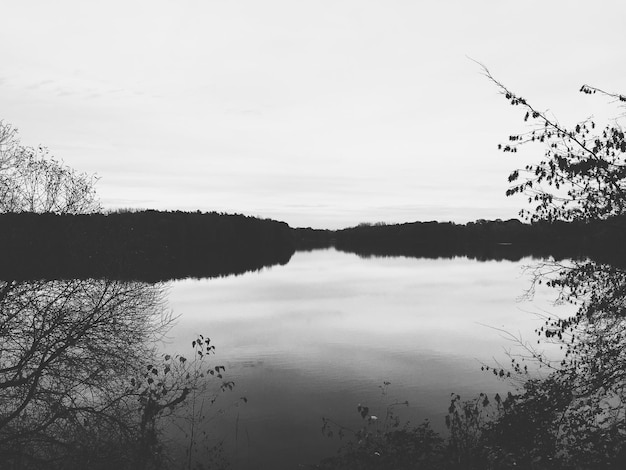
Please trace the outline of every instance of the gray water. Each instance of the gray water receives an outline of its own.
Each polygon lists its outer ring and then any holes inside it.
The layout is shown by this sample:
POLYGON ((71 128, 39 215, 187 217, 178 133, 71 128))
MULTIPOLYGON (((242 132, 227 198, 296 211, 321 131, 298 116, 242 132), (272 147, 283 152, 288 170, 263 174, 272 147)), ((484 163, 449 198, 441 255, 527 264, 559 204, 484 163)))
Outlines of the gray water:
MULTIPOLYGON (((343 441, 322 435, 322 417, 353 430, 364 424, 356 409, 358 403, 369 406, 372 414, 384 417, 388 404, 408 400, 409 405, 396 408, 402 418, 416 424, 428 418, 436 430, 445 431, 444 419, 452 392, 469 399, 481 393, 505 393, 515 386, 481 370, 481 364, 510 363, 507 351, 517 347, 501 330, 533 342, 541 313, 566 315, 568 309, 552 305, 557 292, 540 288, 532 300, 519 301, 531 283, 523 268, 534 260, 481 262, 465 259, 362 258, 330 249, 296 253, 288 264, 242 275, 215 279, 176 281, 170 287, 169 302, 174 314, 180 316, 170 334, 166 350, 187 353, 196 334, 208 335, 218 350, 211 362, 225 365, 227 378, 235 381, 235 387, 204 413, 207 417, 198 425, 208 445, 224 438, 226 457, 234 463, 234 468, 306 468, 336 451, 343 441)), ((384 418, 375 425, 384 426, 384 418)))

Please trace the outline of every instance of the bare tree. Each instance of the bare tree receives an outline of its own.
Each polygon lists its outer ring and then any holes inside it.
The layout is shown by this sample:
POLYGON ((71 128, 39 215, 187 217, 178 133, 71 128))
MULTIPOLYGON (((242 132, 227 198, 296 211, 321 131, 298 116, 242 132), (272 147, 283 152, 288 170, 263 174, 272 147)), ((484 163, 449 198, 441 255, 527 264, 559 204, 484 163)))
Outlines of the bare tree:
POLYGON ((94 212, 100 209, 94 186, 97 180, 95 176, 78 172, 50 156, 48 150, 43 147, 35 149, 21 145, 18 137, 17 130, 7 123, 0 121, 0 212, 48 212, 73 214, 94 212))
POLYGON ((208 367, 203 361, 215 351, 208 338, 201 337, 193 341, 194 355, 191 359, 159 353, 155 346, 172 321, 163 303, 164 285, 108 280, 4 282, 0 287, 0 433, 0 461, 18 463, 25 468, 84 468, 84 466, 110 468, 112 463, 121 468, 155 468, 165 458, 159 436, 164 418, 175 415, 188 398, 200 396, 213 401, 219 392, 232 389, 234 384, 223 379, 223 366, 208 367), (210 387, 215 395, 206 395, 210 387))
POLYGON ((5 453, 18 452, 23 457, 42 459, 63 453, 69 444, 68 429, 75 435, 76 425, 86 428, 91 420, 101 423, 104 418, 129 433, 129 423, 122 420, 121 408, 130 406, 129 379, 140 374, 140 367, 153 358, 154 352, 151 345, 166 323, 161 304, 162 289, 158 286, 114 281, 72 280, 68 281, 6 282, 2 287, 0 302, 0 402, 0 449, 5 453))

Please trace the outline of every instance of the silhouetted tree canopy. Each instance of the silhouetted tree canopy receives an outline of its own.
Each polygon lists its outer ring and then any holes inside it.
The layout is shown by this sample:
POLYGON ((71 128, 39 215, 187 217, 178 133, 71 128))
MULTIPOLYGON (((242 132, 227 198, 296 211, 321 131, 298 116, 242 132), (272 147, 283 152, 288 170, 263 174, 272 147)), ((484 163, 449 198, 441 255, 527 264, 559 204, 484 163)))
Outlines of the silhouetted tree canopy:
MULTIPOLYGON (((524 121, 533 125, 530 131, 510 135, 507 143, 498 145, 503 152, 516 152, 520 146, 532 143, 540 143, 544 148, 543 158, 537 163, 530 163, 510 173, 509 182, 514 184, 505 192, 509 196, 522 193, 528 197, 528 202, 535 205, 533 209, 520 211, 524 217, 533 220, 578 220, 601 219, 622 215, 626 210, 626 142, 622 124, 623 114, 617 116, 612 123, 600 124, 591 119, 584 120, 571 127, 566 127, 520 96, 511 91, 492 76, 483 65, 484 73, 495 85, 512 106, 521 108, 524 121)), ((584 84, 579 91, 588 95, 599 94, 619 104, 626 102, 626 96, 608 92, 584 84)))
POLYGON ((15 279, 109 278, 154 281, 191 277, 210 277, 237 274, 288 261, 294 251, 294 240, 289 226, 285 223, 238 215, 192 212, 163 212, 148 211, 101 214, 58 214, 10 213, 0 214, 0 257, 4 260, 0 267, 0 278, 15 279))
POLYGON ((603 221, 536 221, 531 224, 523 223, 516 219, 491 221, 481 220, 464 224, 433 222, 417 222, 389 225, 363 225, 338 231, 333 234, 335 246, 341 250, 367 256, 405 256, 433 258, 463 256, 479 260, 503 259, 519 260, 525 257, 545 258, 550 256, 558 259, 589 257, 607 262, 626 258, 626 252, 620 235, 626 226, 626 217, 613 217, 603 221))

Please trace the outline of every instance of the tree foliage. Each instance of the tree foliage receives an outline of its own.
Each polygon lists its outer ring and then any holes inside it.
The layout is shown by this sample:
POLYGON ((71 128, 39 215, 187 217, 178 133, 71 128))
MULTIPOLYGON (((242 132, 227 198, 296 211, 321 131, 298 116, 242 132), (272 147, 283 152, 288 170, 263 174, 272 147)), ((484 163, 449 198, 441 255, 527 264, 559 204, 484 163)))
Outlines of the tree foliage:
MULTIPOLYGON (((538 163, 530 163, 509 173, 509 181, 513 185, 506 191, 507 196, 524 193, 534 208, 520 211, 522 216, 533 221, 540 220, 584 220, 601 219, 624 214, 626 210, 626 140, 620 116, 610 123, 600 125, 591 118, 580 122, 571 127, 564 126, 545 112, 540 110, 524 98, 511 91, 492 76, 488 69, 483 66, 484 73, 495 85, 512 106, 521 108, 524 121, 533 125, 529 131, 510 135, 507 142, 498 146, 503 152, 516 153, 521 146, 531 143, 539 143, 545 147, 543 157, 538 163)), ((584 84, 579 91, 586 94, 599 94, 619 104, 626 102, 626 96, 608 92, 584 84)))

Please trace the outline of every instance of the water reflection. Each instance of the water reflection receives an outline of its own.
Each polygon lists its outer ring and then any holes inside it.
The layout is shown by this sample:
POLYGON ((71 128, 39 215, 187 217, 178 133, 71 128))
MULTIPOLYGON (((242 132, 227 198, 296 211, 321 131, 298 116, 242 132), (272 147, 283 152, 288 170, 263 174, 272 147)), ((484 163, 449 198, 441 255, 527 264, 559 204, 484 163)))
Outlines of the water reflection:
MULTIPOLYGON (((547 343, 557 347, 561 354, 552 357, 520 335, 521 355, 512 355, 511 367, 490 369, 496 376, 518 375, 524 381, 521 389, 507 395, 482 393, 464 402, 459 395, 453 395, 446 419, 449 435, 438 434, 428 425, 397 428, 391 426, 375 427, 376 420, 368 408, 358 407, 366 422, 354 431, 353 438, 338 457, 326 460, 321 468, 382 468, 400 468, 420 462, 424 468, 478 469, 487 468, 601 468, 622 469, 626 464, 626 442, 624 380, 624 306, 626 287, 626 273, 616 266, 587 261, 562 263, 550 261, 535 265, 531 291, 544 282, 559 289, 560 300, 573 304, 576 309, 563 317, 551 312, 535 330, 538 346, 547 343), (542 377, 528 373, 528 362, 548 371, 542 377)), ((348 429, 331 422, 335 429, 348 429)))
POLYGON ((285 468, 318 461, 321 456, 333 453, 339 443, 325 438, 320 431, 321 417, 331 416, 349 424, 360 418, 353 411, 357 403, 382 401, 379 386, 385 381, 392 382, 388 397, 411 401, 405 415, 415 423, 429 417, 442 430, 451 391, 468 397, 483 392, 505 392, 510 386, 480 371, 481 362, 490 362, 494 356, 503 362, 508 360, 504 348, 512 345, 485 325, 507 328, 515 332, 533 333, 536 317, 528 312, 550 308, 553 296, 546 289, 540 291, 533 303, 520 304, 515 301, 528 287, 528 278, 522 276, 521 263, 503 262, 478 263, 464 258, 444 260, 400 258, 364 258, 331 250, 305 253, 297 252, 288 265, 240 277, 174 283, 170 294, 171 306, 183 315, 171 336, 185 336, 194 329, 209 331, 219 347, 220 360, 228 365, 240 392, 249 398, 249 405, 240 413, 239 425, 250 438, 245 448, 252 461, 274 468, 282 461, 285 468))
MULTIPOLYGON (((504 453, 520 465, 539 457, 566 463, 577 459, 590 465, 615 462, 615 454, 624 447, 624 298, 626 275, 621 268, 597 263, 547 263, 524 276, 522 266, 532 260, 477 263, 469 259, 363 258, 331 249, 297 253, 289 264, 239 276, 173 282, 168 293, 169 305, 179 318, 173 329, 161 337, 168 325, 163 285, 103 280, 3 282, 0 287, 0 458, 15 468, 150 468, 158 463, 175 468, 204 461, 214 443, 222 444, 223 459, 238 468, 289 468, 317 463, 324 456, 334 454, 343 442, 322 435, 322 418, 330 418, 346 427, 358 428, 364 423, 355 406, 364 403, 372 413, 395 401, 410 401, 402 410, 403 418, 416 424, 430 418, 432 429, 445 435, 445 420, 452 391, 466 398, 515 392, 514 385, 480 369, 483 364, 509 364, 525 387, 509 398, 498 401, 491 421, 474 425, 473 447, 463 447, 464 459, 485 464, 483 448, 504 453), (175 355, 189 348, 190 337, 200 359, 218 345, 212 364, 228 368, 228 380, 220 378, 214 387, 201 387, 207 367, 175 355), (156 422, 185 403, 187 418, 169 422, 193 427, 199 445, 190 444, 188 427, 180 434, 156 422), (247 405, 228 412, 205 413, 222 386, 231 405, 245 397, 247 405), (524 354, 541 366, 537 376, 525 375, 521 362, 512 362, 508 352, 524 354), (534 284, 533 302, 518 303, 517 299, 534 284), (503 330, 523 339, 521 349, 500 334, 503 330), (562 289, 562 299, 575 301, 554 307, 555 287, 562 289), (186 450, 198 451, 198 459, 187 460, 186 450), (210 332, 212 343, 198 337, 198 332, 210 332), (196 421, 196 410, 211 418, 196 421), (165 439, 175 444, 165 452, 165 439)), ((475 418, 457 399, 454 410, 475 418)), ((451 444, 450 451, 462 452, 451 444)))
POLYGON ((516 411, 504 415, 502 419, 510 427, 523 428, 528 435, 543 436, 541 445, 525 442, 506 442, 507 446, 519 454, 521 459, 532 453, 565 467, 579 465, 588 468, 622 468, 626 463, 626 428, 624 418, 626 414, 626 351, 624 347, 624 330, 626 326, 626 272, 618 266, 589 261, 564 263, 544 262, 536 266, 534 283, 545 282, 558 289, 561 301, 573 303, 578 307, 572 315, 564 317, 550 316, 535 330, 541 341, 557 344, 564 352, 564 357, 555 362, 541 352, 530 350, 532 359, 553 371, 544 381, 528 381, 525 393, 519 397, 516 411), (519 419, 520 412, 530 416, 540 415, 544 418, 531 422, 519 419))

